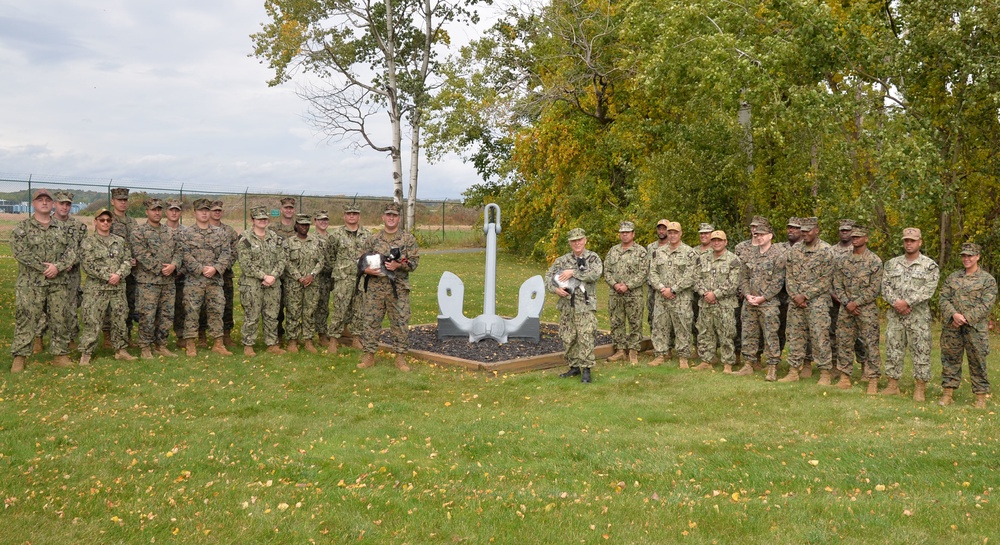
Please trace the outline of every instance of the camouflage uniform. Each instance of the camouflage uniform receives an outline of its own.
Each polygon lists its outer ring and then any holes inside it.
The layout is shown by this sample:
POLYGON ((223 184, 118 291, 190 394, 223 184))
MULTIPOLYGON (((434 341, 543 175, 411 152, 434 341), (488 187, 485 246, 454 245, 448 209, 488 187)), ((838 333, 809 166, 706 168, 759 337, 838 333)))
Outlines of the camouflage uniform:
MULTIPOLYGON (((77 259, 70 270, 66 272, 67 278, 68 302, 66 320, 70 328, 69 333, 71 341, 76 340, 80 333, 79 311, 82 294, 82 279, 79 254, 77 251, 77 259)), ((63 222, 74 241, 75 246, 78 250, 87 233, 87 225, 70 216, 63 222)), ((56 200, 60 200, 60 192, 56 192, 56 200)), ((60 221, 53 215, 52 221, 60 221)))
MULTIPOLYGON (((288 260, 283 274, 282 283, 285 287, 286 326, 286 339, 291 340, 311 340, 315 335, 315 311, 319 293, 315 278, 322 270, 325 258, 326 248, 322 240, 309 233, 304 241, 297 236, 286 238, 288 260), (309 275, 313 276, 314 281, 308 286, 303 286, 299 280, 309 275)), ((306 217, 297 221, 307 224, 312 218, 306 217)))
MULTIPOLYGON (((647 282, 646 303, 646 321, 652 333, 652 327, 657 293, 652 285, 647 282)), ((666 244, 661 245, 659 240, 655 240, 646 246, 646 255, 647 259, 646 268, 647 278, 652 265, 652 259, 656 250, 669 246, 666 244)))
POLYGON ((778 296, 784 285, 786 257, 779 246, 772 244, 765 253, 761 253, 759 247, 752 247, 746 251, 747 259, 741 260, 743 265, 740 291, 744 298, 741 315, 742 325, 742 355, 745 363, 756 360, 760 352, 761 339, 763 339, 763 353, 769 366, 780 364, 781 350, 778 334, 780 322, 780 312, 778 296), (763 296, 766 300, 756 307, 745 300, 746 295, 763 296))
POLYGON ((717 258, 713 251, 703 252, 698 259, 694 289, 700 309, 697 325, 698 333, 698 353, 703 362, 712 362, 717 348, 721 363, 732 366, 735 362, 734 342, 736 335, 736 322, 734 310, 737 306, 737 294, 742 266, 742 262, 734 253, 727 250, 717 258), (709 292, 714 293, 717 302, 710 304, 703 297, 709 292))
POLYGON ((92 354, 96 346, 99 333, 106 315, 110 321, 110 338, 112 346, 116 351, 125 349, 128 343, 126 321, 127 307, 125 279, 131 270, 132 257, 125 241, 122 237, 112 234, 101 236, 95 232, 84 239, 81 245, 81 265, 87 277, 84 287, 82 303, 83 326, 81 334, 80 350, 81 354, 92 354), (112 274, 118 274, 122 279, 116 286, 108 283, 112 274))
MULTIPOLYGON (((940 339, 942 363, 942 388, 956 389, 960 386, 963 351, 967 355, 973 394, 989 394, 990 388, 987 371, 987 357, 990 351, 988 326, 990 311, 997 297, 997 282, 991 275, 981 268, 971 275, 962 270, 957 271, 948 276, 942 287, 939 302, 944 323, 940 339), (952 326, 952 317, 957 313, 962 314, 968 323, 957 328, 952 326)), ((963 245, 963 253, 968 245, 963 245)))
MULTIPOLYGON (((838 345, 836 341, 836 330, 840 308, 839 301, 833 300, 830 311, 830 339, 835 353, 834 357, 836 360, 836 348, 838 345)), ((842 256, 850 254, 853 250, 853 246, 849 244, 846 247, 841 245, 839 243, 831 244, 831 251, 834 257, 834 265, 842 256)), ((857 361, 861 362, 867 360, 867 352, 864 343, 858 338, 854 345, 857 361)), ((855 222, 849 219, 841 219, 839 222, 839 230, 853 230, 855 222)), ((833 295, 831 287, 831 296, 833 295)))
MULTIPOLYGON (((124 240, 131 255, 131 234, 138 226, 137 220, 127 215, 120 217, 113 213, 111 232, 124 240)), ((129 275, 125 279, 127 305, 128 309, 126 320, 127 335, 131 334, 132 326, 133 322, 138 322, 138 317, 135 309, 136 281, 133 275, 129 275)), ((118 191, 121 187, 113 191, 113 195, 117 195, 114 191, 118 191)), ((123 195, 128 196, 127 190, 123 195)))
POLYGON ((141 346, 157 345, 162 346, 166 344, 174 318, 174 307, 176 299, 175 276, 164 276, 161 271, 164 265, 173 264, 176 270, 182 267, 183 250, 178 244, 176 232, 165 225, 154 226, 146 222, 131 232, 131 243, 132 255, 136 262, 133 274, 137 284, 136 297, 136 308, 138 315, 138 341, 141 346))
POLYGON ((17 224, 11 234, 11 250, 18 263, 18 273, 15 291, 15 332, 11 344, 11 356, 31 356, 33 339, 40 334, 45 323, 50 333, 50 354, 57 356, 63 356, 69 353, 69 344, 72 328, 66 318, 69 314, 69 276, 66 272, 78 261, 73 232, 62 223, 55 221, 46 226, 39 222, 33 216, 17 224), (60 271, 54 278, 48 279, 43 274, 46 267, 43 263, 53 263, 60 271))
POLYGON ((176 269, 173 276, 175 288, 175 293, 173 327, 176 339, 183 339, 185 315, 184 308, 183 290, 186 276, 183 267, 183 260, 185 233, 187 229, 186 225, 181 225, 175 228, 167 227, 173 232, 177 251, 181 256, 181 266, 176 269))
POLYGON ((835 295, 840 302, 840 307, 837 326, 837 369, 850 377, 855 360, 854 345, 858 338, 865 345, 867 357, 860 361, 863 365, 863 380, 880 379, 879 327, 878 312, 876 301, 882 282, 883 264, 879 257, 866 248, 863 254, 857 255, 852 252, 835 261, 833 286, 835 295), (846 310, 847 304, 853 301, 858 305, 861 315, 855 316, 846 310))
POLYGON ((610 287, 608 306, 611 332, 616 350, 639 351, 642 328, 642 317, 644 304, 643 287, 647 280, 647 265, 646 248, 634 243, 627 249, 623 249, 622 243, 612 247, 604 261, 604 279, 610 287), (614 285, 618 283, 625 283, 629 291, 623 294, 614 291, 614 285))
MULTIPOLYGON (((234 326, 233 308, 235 295, 234 290, 234 273, 233 266, 237 261, 237 244, 240 235, 235 229, 225 223, 221 223, 217 226, 224 230, 230 246, 230 262, 226 264, 226 269, 223 275, 223 291, 225 299, 225 307, 223 313, 223 329, 224 335, 228 337, 234 326)), ((203 319, 200 324, 200 330, 205 330, 207 327, 207 318, 203 311, 202 316, 203 319)))
POLYGON ((666 355, 673 343, 679 358, 685 358, 691 353, 692 302, 697 254, 691 247, 682 242, 674 250, 668 246, 657 249, 651 259, 649 282, 656 295, 655 299, 653 325, 651 335, 655 353, 659 355, 666 355), (666 287, 670 288, 675 296, 672 300, 664 298, 659 291, 666 287))
MULTIPOLYGON (((738 357, 742 355, 742 308, 745 301, 743 295, 738 288, 737 306, 734 312, 736 327, 736 336, 734 340, 734 349, 738 357)), ((752 243, 752 239, 748 239, 740 242, 735 245, 733 252, 743 263, 751 255, 748 250, 757 248, 752 243)))
POLYGON ((334 303, 327 335, 332 338, 340 339, 345 326, 350 326, 352 335, 360 335, 363 328, 361 317, 365 294, 361 290, 357 283, 358 260, 363 253, 366 242, 372 231, 360 225, 356 231, 349 231, 344 225, 330 231, 329 243, 327 247, 327 260, 331 265, 332 290, 334 303))
POLYGON ((890 306, 887 312, 887 323, 885 335, 886 351, 885 369, 887 377, 898 380, 903 374, 905 348, 909 345, 913 366, 913 375, 916 380, 926 382, 931 378, 930 358, 932 342, 930 300, 937 288, 939 277, 939 268, 935 261, 923 254, 919 254, 918 258, 912 262, 908 262, 905 254, 892 259, 885 263, 881 288, 882 297, 890 306), (904 300, 910 305, 909 315, 900 315, 891 305, 898 300, 904 300))
POLYGON ((791 368, 800 369, 804 363, 809 363, 807 348, 811 348, 819 369, 824 370, 832 370, 832 347, 829 339, 831 295, 834 257, 829 244, 821 240, 817 239, 811 248, 803 241, 791 246, 786 267, 786 289, 788 296, 787 332, 788 344, 788 363, 791 368), (806 308, 799 308, 792 299, 800 294, 806 298, 806 308))
MULTIPOLYGON (((595 360, 594 351, 597 328, 597 293, 596 284, 603 272, 603 264, 598 254, 585 249, 581 257, 584 265, 579 268, 577 259, 571 251, 556 259, 545 275, 545 284, 548 291, 555 293, 557 286, 553 280, 566 269, 575 269, 573 277, 581 283, 570 296, 558 297, 557 308, 560 314, 559 323, 559 335, 564 345, 565 357, 569 367, 583 369, 593 367, 595 360)), ((573 232, 579 230, 575 229, 571 231, 570 237, 575 236, 573 232)))
MULTIPOLYGON (((287 238, 295 236, 294 225, 294 221, 289 225, 282 224, 281 217, 279 220, 270 222, 267 229, 272 231, 287 241, 287 238)), ((278 332, 279 338, 283 338, 285 333, 284 323, 285 321, 285 304, 287 292, 287 286, 282 282, 281 291, 281 304, 279 309, 278 322, 278 332)), ((282 205, 289 201, 295 203, 294 199, 284 197, 281 201, 282 205)))
POLYGON ((241 303, 244 310, 244 319, 242 329, 242 345, 247 346, 254 346, 258 335, 258 327, 262 325, 264 341, 267 346, 274 346, 278 344, 278 313, 281 301, 281 278, 287 262, 287 248, 286 241, 271 230, 266 230, 263 238, 256 236, 252 229, 247 229, 241 236, 237 244, 238 250, 238 259, 241 269, 239 284, 241 303), (268 287, 262 285, 265 276, 275 276, 275 283, 268 287))
MULTIPOLYGON (((311 234, 323 242, 324 247, 327 251, 327 255, 323 258, 323 267, 320 273, 314 280, 317 286, 317 300, 316 309, 314 315, 314 330, 322 336, 327 335, 329 326, 330 300, 330 296, 333 284, 331 263, 328 259, 329 253, 329 247, 331 243, 329 230, 325 233, 321 232, 318 229, 311 234)), ((326 214, 321 211, 315 218, 319 219, 326 214)))
POLYGON ((223 333, 222 315, 224 311, 225 303, 223 288, 223 274, 226 264, 232 262, 228 236, 222 228, 210 225, 203 229, 196 224, 185 229, 182 244, 184 248, 183 264, 185 277, 184 296, 185 317, 184 336, 188 343, 197 337, 200 311, 205 306, 208 319, 208 337, 216 339, 222 337, 223 333), (203 276, 203 269, 208 266, 214 267, 217 273, 210 278, 203 276))
MULTIPOLYGON (((367 288, 363 301, 361 321, 363 325, 362 345, 365 353, 373 353, 377 350, 382 322, 387 314, 389 319, 393 351, 398 355, 408 353, 408 327, 410 316, 410 284, 408 280, 409 273, 417 268, 419 261, 419 249, 415 237, 401 228, 391 234, 381 231, 367 238, 362 253, 377 253, 386 256, 392 248, 399 248, 402 256, 407 260, 408 265, 395 270, 396 298, 389 278, 384 276, 369 276, 367 288)), ((334 331, 331 326, 330 337, 339 336, 340 331, 334 331)))

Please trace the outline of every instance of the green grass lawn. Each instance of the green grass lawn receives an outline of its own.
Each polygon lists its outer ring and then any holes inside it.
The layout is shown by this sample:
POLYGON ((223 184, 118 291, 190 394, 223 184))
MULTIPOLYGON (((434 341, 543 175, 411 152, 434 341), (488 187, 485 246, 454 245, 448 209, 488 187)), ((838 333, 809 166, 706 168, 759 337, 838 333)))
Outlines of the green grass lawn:
MULTIPOLYGON (((1000 537, 1000 510, 997 505, 1000 430, 994 410, 973 410, 967 381, 950 408, 914 403, 907 398, 867 398, 858 386, 847 392, 817 388, 814 378, 787 385, 708 372, 599 363, 592 386, 557 378, 558 370, 498 376, 418 363, 409 374, 398 373, 384 356, 373 369, 357 371, 358 351, 346 350, 336 356, 310 355, 221 358, 201 350, 198 357, 120 363, 101 350, 92 367, 58 370, 33 360, 24 374, 9 375, 16 265, 10 257, 0 257, 0 462, 0 494, 4 502, 0 543, 506 543, 708 543, 988 543, 1000 537)), ((414 276, 413 324, 435 321, 436 285, 443 269, 458 273, 466 283, 466 315, 481 313, 482 254, 426 254, 414 276)), ((530 275, 544 273, 544 265, 500 256, 498 312, 516 314, 517 287, 530 275)), ((939 395, 940 360, 935 352, 931 399, 939 395)), ((554 302, 548 301, 543 319, 555 319, 554 302)), ((912 379, 904 375, 904 393, 912 392, 912 379)))

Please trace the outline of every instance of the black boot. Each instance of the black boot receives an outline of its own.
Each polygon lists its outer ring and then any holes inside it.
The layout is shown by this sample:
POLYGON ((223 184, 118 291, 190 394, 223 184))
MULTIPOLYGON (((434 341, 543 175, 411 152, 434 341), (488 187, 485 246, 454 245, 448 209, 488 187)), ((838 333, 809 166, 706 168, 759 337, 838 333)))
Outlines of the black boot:
POLYGON ((567 378, 577 376, 581 374, 580 368, 575 366, 569 368, 569 370, 559 375, 560 378, 567 378))
POLYGON ((584 383, 591 383, 591 369, 589 368, 584 368, 582 369, 582 373, 581 382, 584 383))

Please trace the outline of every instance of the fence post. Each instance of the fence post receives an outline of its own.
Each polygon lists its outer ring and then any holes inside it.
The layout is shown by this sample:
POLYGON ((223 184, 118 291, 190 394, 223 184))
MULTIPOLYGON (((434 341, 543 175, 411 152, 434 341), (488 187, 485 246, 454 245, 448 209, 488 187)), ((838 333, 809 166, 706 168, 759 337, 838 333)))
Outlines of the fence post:
POLYGON ((109 209, 113 209, 112 201, 111 196, 112 195, 111 191, 111 187, 113 183, 113 179, 109 179, 108 185, 107 188, 107 206, 109 209))
MULTIPOLYGON (((179 192, 181 204, 182 206, 182 212, 183 210, 183 204, 184 192, 183 190, 184 184, 182 181, 181 187, 179 192)), ((183 212, 180 217, 179 222, 182 226, 183 224, 183 212)))
POLYGON ((33 209, 32 186, 32 176, 33 175, 29 174, 28 183, 28 191, 27 202, 29 203, 28 208, 28 212, 29 216, 33 214, 33 209))
POLYGON ((244 195, 244 231, 246 231, 247 227, 247 213, 248 197, 248 193, 249 189, 248 186, 245 190, 244 195))
POLYGON ((442 229, 442 243, 444 243, 446 238, 445 235, 445 210, 447 199, 444 199, 441 203, 442 214, 441 218, 442 224, 441 223, 442 229))

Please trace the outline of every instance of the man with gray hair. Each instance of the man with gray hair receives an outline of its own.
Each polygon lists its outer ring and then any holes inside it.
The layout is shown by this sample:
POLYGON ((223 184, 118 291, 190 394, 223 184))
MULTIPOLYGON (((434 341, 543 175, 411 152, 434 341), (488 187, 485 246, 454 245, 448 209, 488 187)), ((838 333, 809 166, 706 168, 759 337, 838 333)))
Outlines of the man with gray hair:
POLYGON ((579 227, 569 230, 568 240, 571 251, 556 259, 547 272, 545 278, 546 289, 559 296, 557 307, 560 313, 559 334, 565 348, 565 359, 570 369, 559 376, 563 378, 580 376, 583 383, 591 383, 591 369, 595 362, 594 350, 597 327, 596 310, 597 306, 596 283, 603 273, 603 264, 598 254, 586 248, 587 240, 585 231, 579 227))

